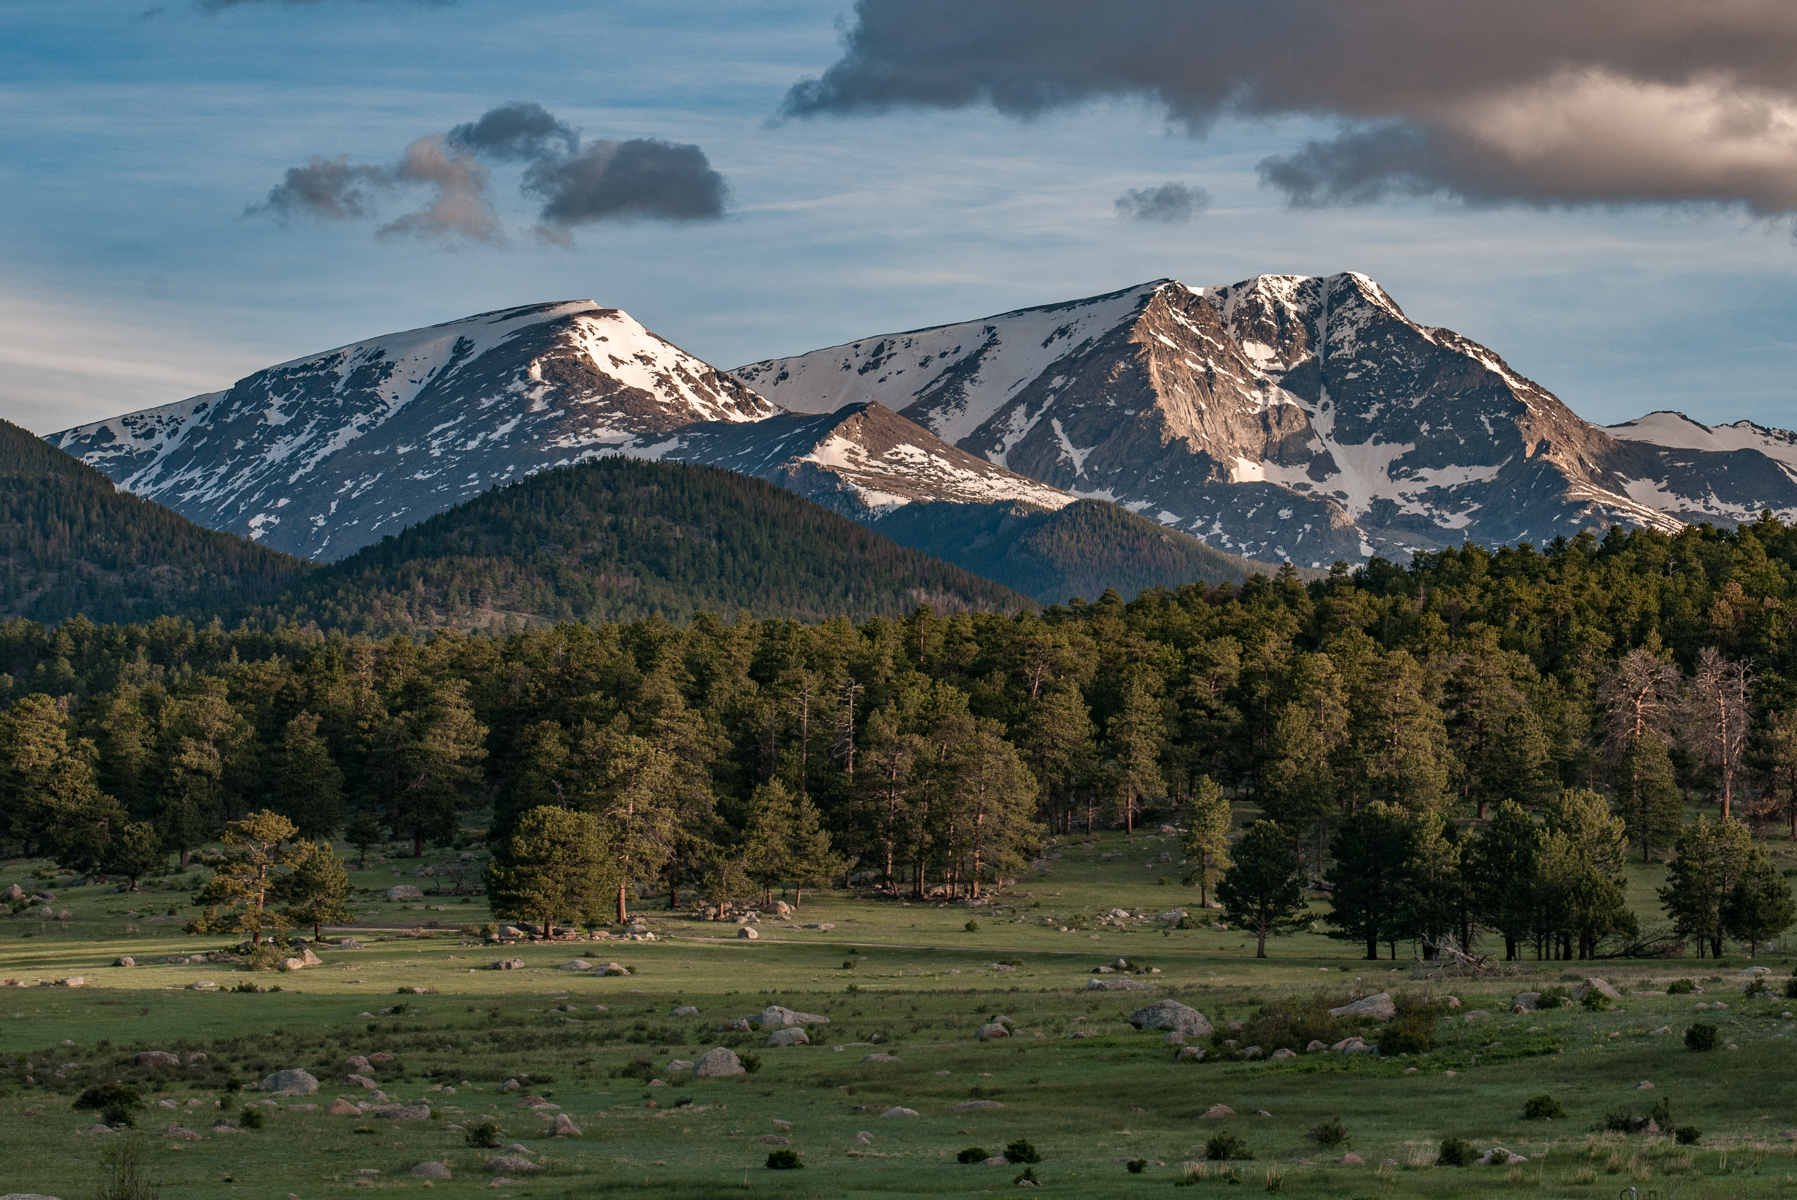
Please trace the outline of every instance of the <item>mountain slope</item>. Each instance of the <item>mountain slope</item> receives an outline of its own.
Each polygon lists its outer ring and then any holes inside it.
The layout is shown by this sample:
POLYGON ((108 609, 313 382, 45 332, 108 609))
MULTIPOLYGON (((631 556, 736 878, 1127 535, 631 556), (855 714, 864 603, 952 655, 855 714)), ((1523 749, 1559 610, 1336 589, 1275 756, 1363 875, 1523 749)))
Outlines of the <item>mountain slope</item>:
POLYGON ((161 502, 197 522, 311 558, 335 559, 501 483, 698 421, 752 421, 772 415, 774 408, 746 386, 664 341, 618 310, 579 301, 513 308, 365 341, 258 371, 227 390, 53 434, 49 441, 106 472, 125 489, 161 502))
POLYGON ((147 620, 168 613, 203 620, 230 610, 244 598, 257 599, 277 592, 314 571, 314 565, 231 535, 203 528, 157 504, 118 491, 104 475, 15 425, 0 421, 0 614, 53 623, 78 613, 100 623, 147 620))
POLYGON ((516 619, 611 621, 653 615, 677 619, 702 611, 813 621, 836 616, 896 616, 924 602, 940 610, 1016 610, 1030 603, 1024 596, 906 547, 765 482, 714 468, 640 461, 613 455, 543 473, 497 488, 316 572, 287 594, 259 608, 258 618, 310 620, 348 630, 382 633, 443 627, 484 628, 516 619))
POLYGON ((975 321, 876 337, 737 369, 738 377, 787 410, 823 412, 851 401, 877 401, 966 450, 1078 495, 1114 500, 1216 546, 1257 558, 1286 558, 1315 566, 1379 554, 1395 558, 1469 539, 1490 544, 1535 540, 1614 523, 1676 529, 1687 512, 1797 512, 1797 485, 1787 472, 1729 464, 1714 450, 1682 447, 1671 461, 1650 445, 1622 440, 1580 419, 1554 395, 1512 371, 1497 354, 1449 330, 1417 325, 1372 279, 1349 273, 1322 278, 1263 275, 1235 285, 1195 290, 1166 279, 1088 299, 1011 312, 975 321))
POLYGON ((907 506, 884 518, 875 528, 898 542, 959 565, 1048 604, 1065 602, 1076 596, 1094 600, 1112 586, 1127 599, 1152 586, 1173 587, 1202 580, 1212 584, 1244 581, 1254 573, 1270 575, 1277 568, 1229 555, 1113 504, 1081 499, 1051 512, 1012 503, 907 506))

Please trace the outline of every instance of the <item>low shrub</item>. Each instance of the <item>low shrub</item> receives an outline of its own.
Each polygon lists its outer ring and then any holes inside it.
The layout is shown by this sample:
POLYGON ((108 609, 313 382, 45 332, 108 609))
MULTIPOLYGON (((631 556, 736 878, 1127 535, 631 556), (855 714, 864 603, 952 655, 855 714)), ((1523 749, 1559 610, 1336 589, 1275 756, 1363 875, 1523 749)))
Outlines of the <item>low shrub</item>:
POLYGON ((1024 1139, 1017 1139, 1006 1145, 1004 1152, 1004 1157, 1013 1164, 1032 1164, 1042 1161, 1039 1151, 1028 1141, 1024 1139))
POLYGON ((1588 989, 1580 999, 1580 1006, 1587 1011, 1598 1012, 1607 1010, 1612 1006, 1609 998, 1593 987, 1588 989))
POLYGON ((1567 1006, 1574 1003, 1570 991, 1563 986, 1555 985, 1542 990, 1539 994, 1537 1005, 1538 1009, 1553 1009, 1567 1006))
POLYGON ((963 929, 967 932, 978 932, 980 928, 979 924, 975 921, 970 919, 965 924, 963 929))
POLYGON ((1438 1165, 1457 1167, 1465 1167, 1473 1164, 1478 1156, 1472 1144, 1458 1137, 1443 1137, 1440 1142, 1437 1160, 1438 1165))
POLYGON ((1666 991, 1670 995, 1681 995, 1695 993, 1697 984, 1692 980, 1687 978, 1682 978, 1673 981, 1667 985, 1666 991))
POLYGON ((985 1148, 975 1146, 963 1149, 957 1155, 956 1162, 963 1164, 979 1163, 991 1156, 985 1148))
POLYGON ((240 1118, 240 1126, 245 1129, 258 1130, 263 1129, 267 1124, 266 1116, 261 1108, 247 1108, 240 1118))
POLYGON ((1797 976, 1785 982, 1782 994, 1785 999, 1797 999, 1797 976))
POLYGON ((766 1162, 767 1169, 774 1170, 797 1169, 804 1166, 798 1153, 787 1147, 769 1152, 766 1162))
POLYGON ((1633 1133, 1644 1129, 1646 1124, 1645 1119, 1635 1117, 1630 1110, 1612 1110, 1604 1115, 1600 1124, 1601 1130, 1607 1132, 1633 1133))
POLYGON ((762 1058, 758 1054, 750 1053, 744 1053, 739 1056, 739 1061, 747 1074, 754 1074, 762 1067, 762 1058))
POLYGON ((1026 1167, 1024 1171, 1015 1176, 1013 1181, 1014 1185, 1021 1185, 1026 1182, 1033 1185, 1040 1183, 1032 1168, 1026 1167))
POLYGON ((1351 1135, 1339 1117, 1335 1117, 1309 1128, 1307 1135, 1308 1139, 1327 1149, 1333 1150, 1345 1147, 1351 1140, 1351 1135))
POLYGON ((1381 1055, 1416 1054, 1426 1053, 1436 1047, 1436 1026, 1443 1014, 1441 1006, 1431 1001, 1409 996, 1394 997, 1397 1015, 1380 1030, 1377 1037, 1377 1046, 1381 1055))
POLYGON ((1254 1156, 1253 1152, 1237 1135, 1230 1133, 1221 1133, 1212 1137, 1207 1141, 1205 1149, 1205 1158, 1210 1161, 1252 1160, 1254 1156))
POLYGON ((1721 1043, 1720 1029, 1715 1025, 1699 1022, 1688 1027, 1684 1035, 1684 1043, 1689 1050, 1700 1052, 1715 1051, 1721 1043))
POLYGON ((1675 1131, 1675 1142, 1680 1145, 1694 1145, 1700 1142, 1703 1133, 1696 1127, 1687 1125, 1678 1127, 1675 1131))
POLYGON ((1541 1094, 1529 1098, 1525 1103, 1523 1117, 1527 1120, 1545 1120, 1564 1119, 1569 1115, 1561 1103, 1550 1094, 1541 1094))
POLYGON ((1765 976, 1757 976, 1743 988, 1743 995, 1748 998, 1753 998, 1761 996, 1776 994, 1776 990, 1770 981, 1765 976))
POLYGON ((73 1103, 73 1108, 80 1109, 99 1110, 105 1124, 135 1126, 135 1120, 132 1110, 144 1107, 142 1097, 136 1088, 118 1083, 108 1083, 87 1087, 73 1103))
POLYGON ((1291 997, 1264 1002, 1235 1037, 1241 1045, 1259 1045, 1267 1053, 1283 1048, 1301 1051, 1313 1041, 1320 1040, 1330 1045, 1346 1036, 1338 1019, 1330 1014, 1329 1009, 1347 1003, 1346 999, 1318 994, 1305 999, 1291 997))
POLYGON ((1139 1159, 1132 1159, 1126 1162, 1126 1169, 1133 1174, 1140 1174, 1144 1172, 1148 1164, 1146 1160, 1137 1158, 1139 1159))
POLYGON ((465 1129, 464 1141, 470 1147, 480 1149, 497 1149, 503 1145, 502 1131, 496 1123, 490 1120, 484 1120, 465 1129))
POLYGON ((1673 1123, 1669 1103, 1665 1098, 1661 1096, 1650 1113, 1650 1118, 1662 1133, 1672 1131, 1673 1123))

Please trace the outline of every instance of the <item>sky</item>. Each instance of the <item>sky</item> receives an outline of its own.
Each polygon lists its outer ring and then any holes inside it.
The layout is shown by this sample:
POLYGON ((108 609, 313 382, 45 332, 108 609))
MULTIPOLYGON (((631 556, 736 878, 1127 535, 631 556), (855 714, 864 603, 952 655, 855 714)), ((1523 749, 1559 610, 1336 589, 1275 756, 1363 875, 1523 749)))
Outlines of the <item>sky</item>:
POLYGON ((721 367, 1173 277, 1198 287, 1266 273, 1364 272, 1380 282, 1413 319, 1482 341, 1589 419, 1609 424, 1667 407, 1704 421, 1797 426, 1797 6, 1765 0, 1521 0, 1503 6, 1224 0, 653 0, 0 0, 0 416, 42 433, 220 388, 261 367, 364 338, 518 304, 585 297, 627 311, 661 336, 721 367))

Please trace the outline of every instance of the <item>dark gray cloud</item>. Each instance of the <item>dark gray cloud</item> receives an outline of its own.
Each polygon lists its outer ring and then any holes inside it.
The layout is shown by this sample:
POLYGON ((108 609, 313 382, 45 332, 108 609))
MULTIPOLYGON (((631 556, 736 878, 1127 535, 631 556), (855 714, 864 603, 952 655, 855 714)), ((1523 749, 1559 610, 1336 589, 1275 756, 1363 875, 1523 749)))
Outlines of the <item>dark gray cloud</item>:
POLYGON ((476 121, 457 125, 449 131, 446 140, 452 148, 500 160, 536 160, 559 153, 571 156, 577 152, 580 139, 577 132, 540 105, 532 102, 514 102, 490 110, 476 121))
POLYGON ((984 105, 1023 119, 1101 99, 1145 100, 1200 137, 1221 117, 1308 117, 1338 120, 1339 135, 1263 161, 1262 178, 1298 204, 1366 203, 1395 194, 1441 194, 1471 201, 1566 205, 1656 202, 1738 205, 1761 216, 1797 214, 1797 5, 1784 0, 1518 0, 1495 4, 1400 0, 1355 4, 1332 0, 975 0, 857 0, 840 59, 819 77, 795 84, 781 107, 783 117, 874 113, 909 107, 955 108, 984 105))
POLYGON ((1189 222, 1210 206, 1211 198, 1207 191, 1174 180, 1155 187, 1127 190, 1113 201, 1118 217, 1171 224, 1189 222))
POLYGON ((541 158, 528 169, 523 188, 544 200, 541 215, 544 224, 559 228, 606 220, 660 219, 680 222, 721 219, 728 194, 727 184, 697 145, 676 144, 656 139, 633 139, 621 142, 593 141, 570 158, 541 158))
POLYGON ((315 156, 303 166, 289 168, 261 204, 249 206, 252 213, 267 213, 283 224, 295 219, 309 219, 343 221, 366 218, 372 215, 376 194, 392 189, 393 181, 389 168, 350 164, 346 156, 331 158, 315 156))
POLYGON ((248 207, 247 213, 269 215, 283 224, 300 219, 343 221, 371 218, 392 193, 429 188, 428 202, 381 225, 379 236, 451 243, 462 239, 498 245, 507 239, 492 199, 491 172, 483 161, 525 161, 521 193, 541 201, 538 235, 566 245, 570 227, 601 221, 662 220, 682 222, 720 219, 729 189, 699 146, 647 139, 582 143, 578 132, 538 104, 519 101, 492 109, 476 120, 415 140, 396 163, 386 165, 351 164, 345 156, 312 158, 306 165, 288 169, 263 202, 248 207))

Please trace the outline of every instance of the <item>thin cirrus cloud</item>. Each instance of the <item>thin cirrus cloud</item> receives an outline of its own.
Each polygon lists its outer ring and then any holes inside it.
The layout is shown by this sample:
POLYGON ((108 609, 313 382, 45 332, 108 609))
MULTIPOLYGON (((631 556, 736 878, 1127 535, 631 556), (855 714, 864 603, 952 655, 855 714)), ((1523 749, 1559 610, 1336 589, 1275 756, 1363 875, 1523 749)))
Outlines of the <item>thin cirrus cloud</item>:
POLYGON ((1171 181, 1154 187, 1128 190, 1114 200, 1114 208, 1119 217, 1138 221, 1174 224, 1190 222, 1210 206, 1211 198, 1207 190, 1175 181, 1171 181))
POLYGON ((464 241, 498 245, 509 240, 493 202, 490 163, 525 163, 520 192, 540 202, 535 233, 546 240, 568 245, 573 227, 597 222, 647 220, 691 222, 721 219, 730 190, 700 147, 652 139, 582 141, 578 131, 536 103, 516 102, 492 109, 478 119, 413 141, 394 164, 352 164, 346 156, 317 157, 289 169, 261 203, 249 206, 247 213, 267 215, 283 224, 299 220, 345 222, 372 219, 399 194, 426 192, 423 204, 378 226, 378 237, 414 239, 448 245, 464 241))
POLYGON ((1781 218, 1797 216, 1797 6, 1783 0, 1519 0, 1499 5, 1400 0, 1348 5, 1335 0, 1141 0, 1103 5, 1081 0, 858 0, 841 57, 820 76, 793 85, 780 108, 784 118, 875 113, 910 107, 961 108, 984 104, 1021 119, 1106 98, 1145 99, 1198 137, 1223 118, 1311 117, 1339 121, 1340 133, 1261 160, 1260 177, 1298 206, 1372 203, 1393 196, 1445 196, 1476 204, 1517 203, 1547 207, 1634 204, 1708 205, 1781 218))

